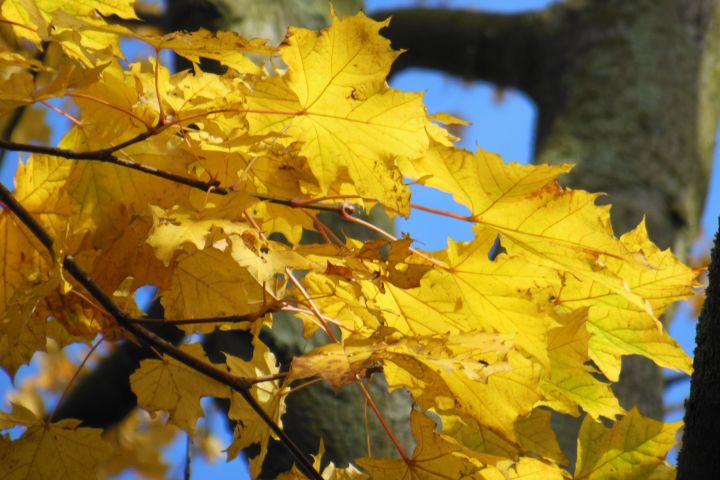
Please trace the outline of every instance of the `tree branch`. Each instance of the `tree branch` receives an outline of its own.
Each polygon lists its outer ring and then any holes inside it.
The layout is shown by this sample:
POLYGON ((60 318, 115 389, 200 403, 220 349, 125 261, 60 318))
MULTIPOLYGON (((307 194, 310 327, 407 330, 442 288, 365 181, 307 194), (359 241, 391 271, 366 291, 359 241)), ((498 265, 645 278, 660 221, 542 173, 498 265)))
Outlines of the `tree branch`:
MULTIPOLYGON (((105 149, 81 152, 53 147, 38 145, 24 144, 0 140, 0 149, 50 155, 73 160, 96 161, 108 163, 135 170, 202 191, 218 195, 227 195, 235 191, 232 187, 223 187, 216 181, 203 181, 182 176, 128 159, 117 157, 113 153, 120 149, 149 137, 153 134, 151 130, 118 145, 105 149)), ((314 210, 340 213, 348 211, 353 213, 354 207, 338 203, 328 204, 317 202, 308 203, 307 199, 287 198, 277 197, 265 194, 248 192, 247 194, 260 200, 293 208, 304 208, 314 210)))
POLYGON ((678 458, 678 472, 677 476, 678 480, 715 478, 720 471, 720 458, 717 454, 716 447, 720 438, 720 373, 720 228, 716 235, 708 275, 708 286, 706 291, 705 302, 697 325, 696 342, 690 393, 686 406, 684 420, 685 424, 681 448, 678 458))
POLYGON ((392 16, 390 26, 381 33, 392 40, 393 47, 407 49, 392 66, 394 72, 413 67, 436 69, 467 79, 478 79, 490 81, 500 86, 514 87, 526 91, 530 90, 536 74, 539 57, 537 48, 546 25, 545 12, 539 12, 511 15, 502 15, 460 10, 414 8, 410 9, 379 11, 372 16, 377 19, 384 19, 392 16))
POLYGON ((219 323, 239 323, 252 322, 272 313, 279 311, 285 306, 285 300, 280 300, 262 308, 260 311, 244 315, 234 315, 230 316, 188 319, 174 319, 156 318, 142 317, 130 319, 137 325, 164 325, 166 326, 193 325, 219 323))

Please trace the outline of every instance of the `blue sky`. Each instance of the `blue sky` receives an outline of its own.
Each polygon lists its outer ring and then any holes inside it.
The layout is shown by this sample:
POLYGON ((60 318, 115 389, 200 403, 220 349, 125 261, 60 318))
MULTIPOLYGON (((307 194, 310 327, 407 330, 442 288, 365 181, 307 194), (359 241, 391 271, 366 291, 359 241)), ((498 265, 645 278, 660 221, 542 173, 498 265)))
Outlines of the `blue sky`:
MULTIPOLYGON (((501 102, 496 101, 493 86, 479 82, 470 83, 430 71, 408 70, 393 78, 391 86, 403 90, 424 92, 429 112, 448 112, 470 121, 472 125, 463 131, 462 146, 472 150, 478 146, 500 154, 508 161, 527 163, 531 160, 534 124, 536 112, 533 104, 524 94, 512 90, 506 91, 501 102)), ((415 211, 411 220, 398 222, 398 230, 408 232, 422 243, 420 247, 433 250, 445 247, 448 235, 459 240, 470 240, 469 224, 415 211)), ((499 12, 516 12, 521 10, 542 8, 553 2, 549 0, 481 0, 429 1, 420 2, 426 6, 484 9, 499 12)), ((715 160, 709 198, 702 221, 707 243, 717 227, 717 219, 720 214, 720 162, 715 160)), ((198 458, 193 462, 193 478, 243 478, 247 475, 241 462, 207 464, 198 458)), ((685 308, 671 326, 671 331, 689 353, 694 347, 694 325, 685 308)), ((415 202, 443 209, 457 209, 448 196, 419 186, 412 191, 415 202)), ((368 0, 365 8, 370 12, 397 6, 409 6, 419 2, 397 0, 390 1, 368 0)), ((168 458, 181 465, 185 446, 184 437, 179 436, 173 447, 167 451, 168 458)), ((666 400, 671 403, 680 401, 687 392, 690 382, 684 382, 669 392, 666 400)), ((14 168, 4 168, 0 175, 4 184, 11 185, 14 168)), ((9 380, 4 373, 0 373, 0 399, 10 387, 9 380)), ((182 469, 176 466, 171 471, 172 478, 182 478, 182 469)), ((209 422, 219 427, 223 424, 217 416, 211 416, 209 422)), ((226 446, 229 439, 226 434, 222 439, 226 446)), ((135 478, 132 474, 126 474, 123 479, 135 478)), ((0 408, 6 409, 7 405, 0 403, 0 408)), ((59 140, 57 132, 52 141, 59 140)), ((24 375, 31 370, 25 368, 24 375)))

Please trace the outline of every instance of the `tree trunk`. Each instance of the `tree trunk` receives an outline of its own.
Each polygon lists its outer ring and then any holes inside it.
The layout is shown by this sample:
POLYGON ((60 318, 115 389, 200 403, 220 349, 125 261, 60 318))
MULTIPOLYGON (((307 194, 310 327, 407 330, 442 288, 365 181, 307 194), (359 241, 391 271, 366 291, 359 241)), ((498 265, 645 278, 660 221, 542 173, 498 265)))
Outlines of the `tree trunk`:
MULTIPOLYGON (((408 49, 396 67, 400 69, 413 66, 438 69, 469 79, 486 80, 525 91, 539 107, 536 130, 535 163, 576 163, 567 181, 572 187, 609 194, 603 201, 613 203, 612 218, 617 235, 626 232, 646 216, 651 238, 662 248, 671 247, 682 258, 686 258, 697 232, 711 167, 720 101, 720 36, 718 26, 720 2, 709 0, 572 0, 552 6, 545 11, 514 15, 500 15, 463 11, 416 9, 377 13, 378 18, 394 16, 387 33, 395 46, 408 49)), ((660 368, 641 357, 624 357, 620 382, 614 389, 624 407, 637 405, 642 414, 661 419, 663 382, 660 368)), ((567 432, 560 439, 567 456, 574 463, 577 422, 559 421, 557 427, 567 432)))
POLYGON ((715 238, 709 270, 708 287, 706 291, 706 300, 697 325, 695 354, 690 396, 686 403, 684 434, 682 438, 682 445, 678 459, 678 480, 710 480, 720 477, 720 458, 717 454, 717 446, 720 441, 720 368, 720 227, 715 238))

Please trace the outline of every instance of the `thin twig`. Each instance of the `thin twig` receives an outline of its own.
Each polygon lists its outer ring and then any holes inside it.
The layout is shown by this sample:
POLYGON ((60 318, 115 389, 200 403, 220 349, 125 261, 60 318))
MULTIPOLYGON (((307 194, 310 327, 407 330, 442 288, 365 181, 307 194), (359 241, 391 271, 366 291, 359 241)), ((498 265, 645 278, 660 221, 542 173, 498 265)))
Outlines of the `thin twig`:
MULTIPOLYGON (((105 149, 81 152, 59 148, 39 145, 25 144, 2 140, 0 138, 0 149, 42 154, 74 160, 98 161, 108 163, 135 170, 193 188, 201 191, 218 195, 228 195, 236 190, 220 186, 218 180, 204 181, 186 177, 162 170, 155 167, 135 162, 133 160, 117 157, 112 153, 125 147, 143 140, 153 135, 162 127, 155 127, 151 130, 140 134, 118 145, 105 149)), ((351 207, 344 206, 340 204, 305 203, 305 199, 282 198, 260 193, 246 193, 259 200, 294 208, 299 208, 340 213, 347 210, 351 211, 351 207)))
POLYGON ((237 315, 218 317, 212 317, 192 319, 174 319, 152 318, 146 317, 132 318, 130 322, 140 325, 186 325, 201 324, 224 323, 234 323, 253 322, 263 317, 268 314, 282 310, 286 305, 285 301, 277 301, 260 310, 260 311, 242 315, 237 315))
MULTIPOLYGON (((363 226, 383 236, 392 241, 397 241, 398 238, 375 225, 371 223, 356 217, 346 210, 342 210, 341 213, 342 217, 346 220, 363 226)), ((419 257, 424 259, 436 266, 445 270, 449 270, 451 268, 442 262, 412 247, 408 247, 408 250, 419 257)))
POLYGON ((384 418, 363 382, 359 374, 356 376, 357 384, 361 390, 371 408, 372 408, 381 425, 396 448, 399 454, 405 463, 409 465, 412 461, 405 451, 401 444, 384 418))
POLYGON ((0 202, 8 208, 33 234, 43 245, 49 252, 54 259, 53 240, 45 230, 25 208, 14 198, 9 190, 0 182, 0 202))
POLYGON ((286 267, 285 271, 291 281, 298 289, 308 303, 313 313, 319 321, 321 325, 332 341, 339 344, 339 340, 330 328, 323 315, 313 301, 306 290, 293 274, 290 268, 286 267))

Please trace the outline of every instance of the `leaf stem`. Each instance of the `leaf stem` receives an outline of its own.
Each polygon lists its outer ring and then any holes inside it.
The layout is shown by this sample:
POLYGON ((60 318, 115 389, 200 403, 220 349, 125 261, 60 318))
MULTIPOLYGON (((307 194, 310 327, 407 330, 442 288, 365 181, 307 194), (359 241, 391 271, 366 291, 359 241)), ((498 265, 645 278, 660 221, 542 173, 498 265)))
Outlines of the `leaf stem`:
MULTIPOLYGON (((364 226, 369 229, 376 232, 392 241, 397 241, 398 238, 375 225, 352 215, 346 210, 341 211, 342 217, 346 220, 364 226)), ((450 267, 438 260, 412 247, 408 247, 408 250, 419 257, 424 259, 436 266, 445 270, 449 270, 450 267)))
POLYGON ((58 108, 51 104, 47 101, 43 100, 40 103, 47 108, 55 112, 64 117, 76 126, 81 127, 82 123, 77 119, 68 113, 58 108))
POLYGON ((407 464, 411 464, 412 462, 410 458, 406 452, 379 410, 377 406, 363 382, 359 374, 356 374, 356 383, 360 388, 368 403, 374 412, 391 441, 396 448, 403 461, 407 464))
POLYGON ((429 207, 417 204, 411 204, 410 207, 414 209, 447 217, 455 219, 472 223, 475 223, 475 220, 473 216, 469 216, 461 215, 450 212, 429 207))
POLYGON ((153 128, 152 124, 149 123, 143 118, 134 112, 97 97, 90 95, 77 92, 65 92, 65 96, 75 98, 79 98, 97 103, 103 105, 107 107, 126 114, 142 123, 149 130, 153 128))
POLYGON ((339 343, 339 340, 329 326, 324 317, 305 289, 293 274, 290 268, 286 267, 285 271, 291 281, 298 289, 308 303, 313 313, 319 321, 321 325, 332 341, 339 343))

